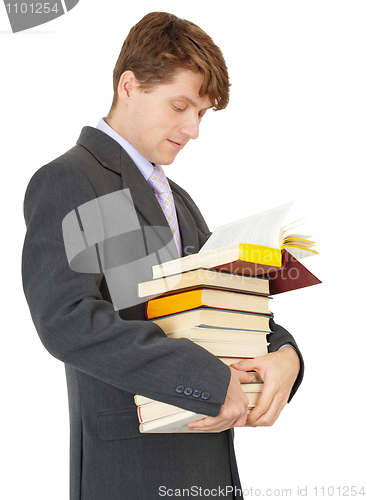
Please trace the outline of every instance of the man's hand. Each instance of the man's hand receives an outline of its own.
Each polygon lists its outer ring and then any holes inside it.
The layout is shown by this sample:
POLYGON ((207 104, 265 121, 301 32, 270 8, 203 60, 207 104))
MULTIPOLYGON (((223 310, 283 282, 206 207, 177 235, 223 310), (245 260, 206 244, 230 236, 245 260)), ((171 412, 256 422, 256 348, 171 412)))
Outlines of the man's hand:
POLYGON ((236 370, 231 367, 231 377, 227 392, 227 396, 219 414, 215 417, 208 417, 191 422, 187 426, 189 430, 197 430, 209 432, 219 431, 227 429, 231 427, 243 427, 246 422, 248 405, 249 403, 248 398, 244 393, 240 384, 254 381, 254 375, 241 370, 236 370))
POLYGON ((239 371, 246 371, 253 370, 259 373, 264 383, 262 394, 256 406, 247 417, 246 426, 270 426, 274 424, 288 400, 291 390, 299 372, 300 366, 299 358, 295 350, 291 346, 286 346, 272 353, 252 359, 246 359, 235 365, 231 365, 239 371))

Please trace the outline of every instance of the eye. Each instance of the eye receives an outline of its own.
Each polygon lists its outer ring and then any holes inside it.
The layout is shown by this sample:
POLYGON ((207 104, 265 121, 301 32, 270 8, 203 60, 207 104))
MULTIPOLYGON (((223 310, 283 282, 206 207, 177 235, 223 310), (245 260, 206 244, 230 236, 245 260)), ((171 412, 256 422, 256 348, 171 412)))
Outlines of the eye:
POLYGON ((179 112, 185 111, 185 109, 187 108, 176 105, 171 106, 173 107, 174 111, 179 112))

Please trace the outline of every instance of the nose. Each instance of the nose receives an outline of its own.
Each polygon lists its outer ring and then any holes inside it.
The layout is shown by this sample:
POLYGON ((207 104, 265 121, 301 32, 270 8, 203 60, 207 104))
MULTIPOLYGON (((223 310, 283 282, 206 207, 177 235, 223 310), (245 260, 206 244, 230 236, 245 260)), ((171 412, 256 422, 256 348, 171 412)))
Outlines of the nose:
POLYGON ((182 124, 181 129, 181 133, 183 134, 190 139, 197 139, 199 135, 199 131, 200 119, 198 115, 194 114, 190 114, 190 116, 186 116, 185 118, 185 122, 182 124))

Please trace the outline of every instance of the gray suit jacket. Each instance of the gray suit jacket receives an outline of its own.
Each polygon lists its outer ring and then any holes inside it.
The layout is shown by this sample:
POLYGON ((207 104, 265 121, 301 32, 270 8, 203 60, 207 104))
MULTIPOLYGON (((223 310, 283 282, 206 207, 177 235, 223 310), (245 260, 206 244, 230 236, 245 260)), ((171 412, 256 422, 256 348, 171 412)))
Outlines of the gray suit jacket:
MULTIPOLYGON (((145 320, 145 307, 143 303, 115 313, 103 273, 82 274, 71 270, 66 256, 62 232, 62 221, 67 214, 86 202, 129 187, 141 226, 169 226, 151 188, 129 156, 116 142, 101 131, 86 126, 74 148, 35 173, 28 186, 24 207, 27 230, 23 254, 23 274, 24 290, 36 328, 43 343, 50 353, 65 363, 69 398, 71 437, 71 500, 150 500, 161 497, 159 488, 204 488, 240 486, 235 460, 231 433, 143 435, 139 433, 133 394, 140 394, 193 411, 213 416, 217 415, 224 401, 230 377, 230 369, 205 350, 185 339, 168 339, 159 327, 145 320), (209 399, 196 398, 175 392, 178 384, 209 393, 209 399)), ((210 233, 198 209, 187 193, 174 183, 170 182, 175 201, 185 253, 198 252, 210 233)), ((272 321, 274 333, 269 336, 273 351, 286 341, 297 347, 292 336, 272 321)), ((293 389, 292 396, 303 377, 301 373, 293 389)))

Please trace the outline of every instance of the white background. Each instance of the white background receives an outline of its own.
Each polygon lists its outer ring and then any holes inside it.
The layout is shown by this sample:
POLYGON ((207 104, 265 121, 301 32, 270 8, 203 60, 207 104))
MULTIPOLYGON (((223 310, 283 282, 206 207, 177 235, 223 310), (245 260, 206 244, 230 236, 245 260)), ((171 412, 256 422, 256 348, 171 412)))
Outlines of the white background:
POLYGON ((324 284, 279 296, 271 302, 276 320, 295 335, 306 362, 305 380, 291 404, 286 407, 278 422, 271 428, 241 429, 236 432, 236 446, 242 485, 244 489, 291 488, 295 497, 299 488, 308 488, 306 496, 315 497, 314 487, 333 486, 338 497, 337 486, 362 486, 365 481, 365 393, 365 271, 366 255, 365 192, 367 101, 366 49, 367 45, 367 7, 365 1, 220 1, 150 2, 150 7, 139 7, 138 2, 82 0, 65 16, 27 32, 12 34, 4 6, 0 8, 1 88, 1 173, 2 283, 1 416, 3 468, 0 496, 5 499, 59 500, 68 498, 68 421, 67 398, 63 365, 50 356, 41 344, 32 323, 22 291, 20 272, 21 250, 25 232, 22 210, 23 194, 33 172, 74 145, 83 125, 95 126, 100 117, 107 115, 112 97, 112 70, 127 32, 143 15, 153 10, 168 11, 201 25, 221 48, 228 64, 231 81, 231 101, 226 111, 208 113, 202 122, 200 138, 186 147, 166 173, 190 192, 212 229, 222 224, 296 199, 293 215, 307 215, 321 254, 303 262, 324 284))

